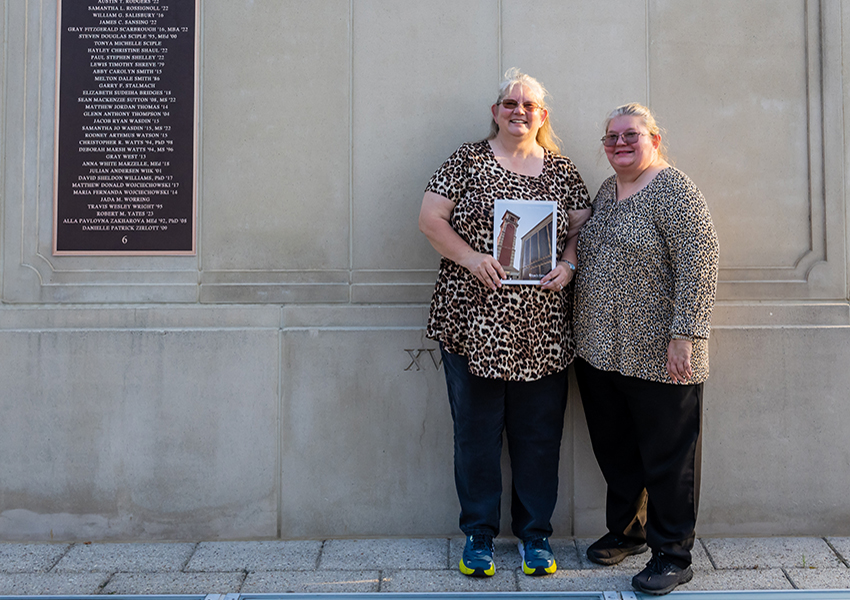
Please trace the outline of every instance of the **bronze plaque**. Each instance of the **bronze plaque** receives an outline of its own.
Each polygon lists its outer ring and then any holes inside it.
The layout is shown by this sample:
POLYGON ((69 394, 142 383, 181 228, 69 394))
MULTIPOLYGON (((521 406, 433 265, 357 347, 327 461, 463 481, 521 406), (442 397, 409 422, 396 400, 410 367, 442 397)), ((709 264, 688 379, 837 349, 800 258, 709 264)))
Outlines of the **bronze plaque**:
POLYGON ((198 30, 199 0, 58 0, 57 73, 53 253, 57 255, 190 255, 196 252, 196 192, 198 85, 198 30))

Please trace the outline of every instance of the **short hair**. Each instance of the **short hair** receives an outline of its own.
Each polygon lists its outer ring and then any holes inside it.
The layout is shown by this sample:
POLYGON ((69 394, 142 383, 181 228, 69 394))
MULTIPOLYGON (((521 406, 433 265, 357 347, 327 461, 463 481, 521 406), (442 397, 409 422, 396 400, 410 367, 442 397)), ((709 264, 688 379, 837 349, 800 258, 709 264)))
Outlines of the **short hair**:
POLYGON ((630 116, 639 117, 651 136, 660 140, 657 149, 659 156, 665 160, 669 160, 667 154, 667 148, 664 142, 664 136, 666 133, 657 123, 649 108, 638 103, 629 103, 620 106, 613 110, 608 116, 605 121, 604 128, 604 133, 607 134, 610 123, 614 118, 621 116, 630 116))
MULTIPOLYGON (((500 103, 517 85, 525 87, 531 94, 539 105, 548 112, 549 108, 545 99, 548 93, 544 86, 536 79, 522 72, 518 68, 514 67, 507 70, 499 87, 499 93, 496 104, 500 103)), ((551 128, 551 119, 547 117, 537 132, 536 139, 537 143, 557 155, 561 155, 560 146, 561 141, 551 128)), ((486 140, 494 139, 500 130, 495 120, 491 120, 491 130, 486 140)))

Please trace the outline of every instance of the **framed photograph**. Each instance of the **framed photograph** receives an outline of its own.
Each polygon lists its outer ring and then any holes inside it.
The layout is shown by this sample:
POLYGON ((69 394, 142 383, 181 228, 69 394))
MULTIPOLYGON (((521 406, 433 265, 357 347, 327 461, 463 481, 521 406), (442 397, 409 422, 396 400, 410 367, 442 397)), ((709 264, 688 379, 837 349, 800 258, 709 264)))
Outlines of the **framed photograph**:
POLYGON ((555 267, 557 260, 556 252, 557 226, 557 203, 553 201, 533 201, 504 199, 495 201, 493 228, 493 255, 503 267, 507 277, 502 283, 539 285, 542 278, 555 267))

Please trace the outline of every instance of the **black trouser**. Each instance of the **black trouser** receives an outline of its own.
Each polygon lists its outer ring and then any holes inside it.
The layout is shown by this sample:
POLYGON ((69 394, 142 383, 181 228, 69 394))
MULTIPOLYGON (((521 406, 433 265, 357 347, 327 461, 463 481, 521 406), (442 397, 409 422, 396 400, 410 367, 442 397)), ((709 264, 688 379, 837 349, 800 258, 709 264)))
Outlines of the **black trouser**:
POLYGON ((662 552, 682 567, 690 564, 696 524, 699 469, 697 462, 702 404, 703 385, 678 385, 654 382, 594 368, 581 358, 577 358, 574 364, 594 453, 607 484, 606 525, 612 533, 645 540, 655 553, 662 552))
POLYGON ((566 370, 534 381, 511 381, 479 377, 469 373, 467 358, 441 349, 454 427, 454 459, 456 487, 461 507, 460 528, 467 535, 479 534, 498 535, 500 524, 500 502, 502 490, 501 466, 502 434, 506 432, 512 472, 512 533, 524 541, 552 535, 551 517, 557 500, 559 456, 567 394, 566 370))

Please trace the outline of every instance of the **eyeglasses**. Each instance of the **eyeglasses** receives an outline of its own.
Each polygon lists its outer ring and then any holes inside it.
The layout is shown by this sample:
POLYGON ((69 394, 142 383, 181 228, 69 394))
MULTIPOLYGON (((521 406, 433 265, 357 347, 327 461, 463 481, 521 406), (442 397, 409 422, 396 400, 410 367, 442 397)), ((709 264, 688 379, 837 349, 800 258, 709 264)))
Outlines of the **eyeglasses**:
MULTIPOLYGON (((520 104, 516 100, 510 99, 506 99, 499 102, 505 109, 512 111, 516 109, 520 104)), ((543 107, 533 102, 525 102, 521 104, 523 108, 526 112, 533 112, 543 107)))
POLYGON ((621 136, 625 144, 633 144, 637 142, 640 136, 649 134, 633 131, 628 131, 620 134, 611 133, 606 135, 601 138, 603 145, 607 147, 611 147, 616 146, 621 136))

